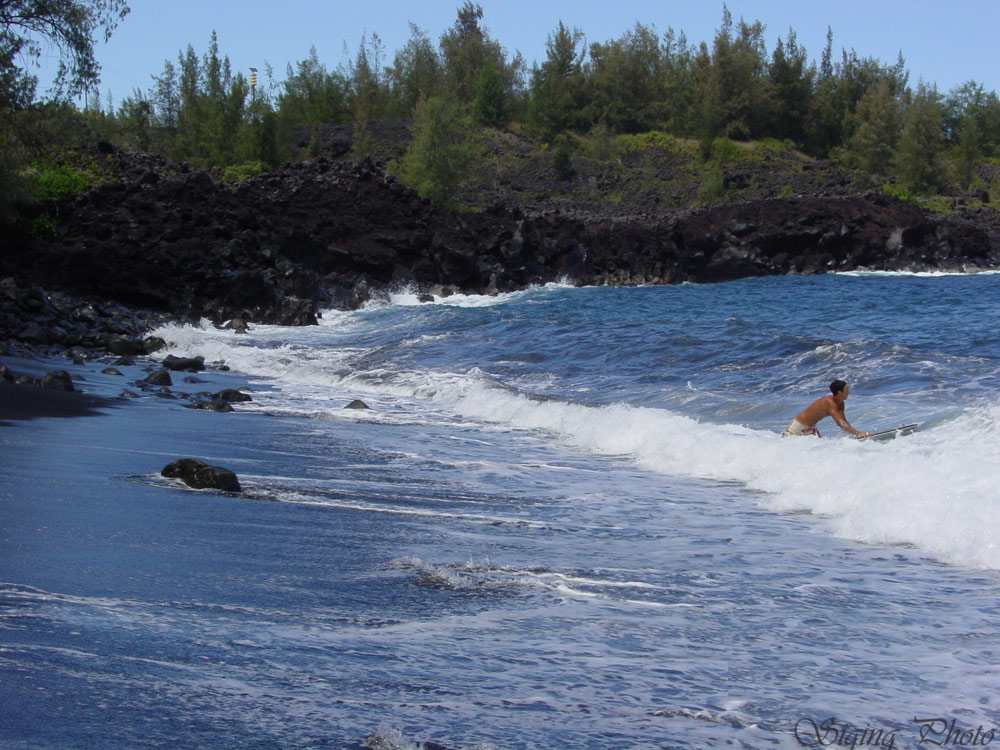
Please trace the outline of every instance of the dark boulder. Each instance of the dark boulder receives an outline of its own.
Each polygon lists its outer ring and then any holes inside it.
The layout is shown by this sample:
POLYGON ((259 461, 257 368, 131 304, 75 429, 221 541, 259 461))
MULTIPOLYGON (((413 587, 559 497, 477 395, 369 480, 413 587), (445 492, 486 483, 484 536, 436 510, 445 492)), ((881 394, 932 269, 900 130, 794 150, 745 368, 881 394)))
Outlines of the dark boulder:
POLYGON ((151 385, 166 386, 172 386, 172 379, 169 373, 166 369, 159 369, 149 374, 143 381, 151 385))
POLYGON ((65 391, 75 391, 71 378, 68 373, 62 370, 47 373, 42 378, 39 384, 42 388, 65 391))
POLYGON ((184 458, 173 462, 164 467, 161 472, 163 477, 180 479, 187 485, 196 489, 216 489, 229 492, 240 492, 241 488, 236 474, 230 470, 220 467, 210 466, 196 459, 190 458, 184 458))
POLYGON ((166 344, 165 340, 160 337, 149 336, 142 340, 142 352, 145 354, 151 354, 164 348, 166 344))
POLYGON ((194 372, 205 370, 204 358, 200 356, 191 358, 183 358, 172 355, 168 355, 162 362, 163 366, 168 370, 194 372))
POLYGON ((275 324, 289 326, 297 326, 318 325, 316 313, 315 305, 312 301, 298 298, 293 296, 286 296, 280 301, 275 314, 275 324))
POLYGON ((191 408, 202 410, 224 413, 233 412, 234 410, 230 403, 222 399, 214 398, 209 401, 197 401, 192 404, 191 408))
POLYGON ((343 408, 348 409, 364 410, 370 408, 366 403, 360 400, 356 399, 343 408))
POLYGON ((35 323, 32 323, 21 330, 17 337, 21 341, 31 344, 48 344, 52 342, 52 337, 49 329, 35 323))
POLYGON ((245 402, 253 401, 250 395, 236 389, 226 389, 215 394, 213 398, 216 400, 220 400, 232 403, 245 402))
POLYGON ((134 356, 143 353, 143 349, 140 342, 126 336, 112 336, 106 342, 105 347, 110 353, 122 356, 134 356))

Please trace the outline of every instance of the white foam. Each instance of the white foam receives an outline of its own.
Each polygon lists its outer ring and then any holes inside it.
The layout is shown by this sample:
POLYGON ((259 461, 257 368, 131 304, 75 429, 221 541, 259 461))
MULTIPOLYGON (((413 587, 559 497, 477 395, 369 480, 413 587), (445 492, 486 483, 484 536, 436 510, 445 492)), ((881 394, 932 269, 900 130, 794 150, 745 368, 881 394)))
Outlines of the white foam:
POLYGON ((424 585, 441 586, 454 589, 487 588, 513 588, 542 591, 562 597, 584 600, 598 600, 638 606, 661 608, 694 606, 683 602, 668 602, 623 598, 619 593, 621 589, 662 591, 663 587, 641 582, 626 582, 566 574, 555 571, 492 565, 489 559, 481 561, 470 560, 459 564, 435 565, 413 557, 393 560, 389 567, 400 570, 411 570, 419 573, 419 582, 424 585))
POLYGON ((860 277, 919 277, 923 278, 977 275, 991 275, 1000 273, 1000 270, 990 269, 985 270, 974 267, 967 270, 947 271, 901 271, 867 270, 841 271, 834 272, 835 275, 860 277))
MULTIPOLYGON (((1000 469, 1000 402, 982 405, 922 432, 884 443, 860 442, 838 438, 783 440, 775 433, 738 425, 706 423, 662 409, 614 405, 598 407, 527 397, 475 368, 465 372, 398 372, 357 366, 367 355, 364 349, 328 345, 276 345, 205 327, 169 327, 158 332, 188 355, 224 360, 243 373, 278 378, 287 402, 307 411, 334 414, 348 397, 369 394, 387 422, 397 413, 409 421, 437 422, 458 419, 502 429, 532 431, 571 451, 628 460, 644 470, 665 474, 733 481, 760 492, 760 505, 778 512, 809 512, 823 517, 822 526, 839 536, 867 543, 913 545, 947 562, 1000 570, 1000 548, 991 535, 1000 523, 1000 508, 995 501, 1000 469)), ((330 335, 316 330, 296 333, 297 337, 330 335)), ((328 326, 353 325, 347 317, 328 326)))
MULTIPOLYGON (((515 301, 536 293, 540 290, 574 288, 572 284, 565 279, 558 282, 550 282, 541 286, 534 285, 522 290, 485 295, 455 293, 445 296, 431 295, 434 304, 456 307, 488 307, 515 301)), ((422 296, 414 287, 407 287, 398 291, 392 292, 388 295, 388 304, 395 306, 418 306, 432 304, 420 301, 422 296)), ((385 306, 386 302, 377 300, 367 304, 373 307, 385 306)))
POLYGON ((779 435, 735 425, 706 424, 660 409, 636 408, 625 405, 592 408, 555 401, 541 403, 503 393, 469 394, 455 401, 459 413, 526 429, 549 431, 565 446, 599 455, 629 457, 642 468, 660 473, 736 481, 762 493, 761 505, 780 512, 806 511, 824 516, 824 526, 837 535, 868 543, 914 545, 945 561, 975 567, 1000 569, 1000 545, 994 541, 994 529, 1000 525, 1000 508, 995 500, 1000 472, 1000 402, 973 409, 929 431, 882 443, 835 438, 782 440, 779 435))

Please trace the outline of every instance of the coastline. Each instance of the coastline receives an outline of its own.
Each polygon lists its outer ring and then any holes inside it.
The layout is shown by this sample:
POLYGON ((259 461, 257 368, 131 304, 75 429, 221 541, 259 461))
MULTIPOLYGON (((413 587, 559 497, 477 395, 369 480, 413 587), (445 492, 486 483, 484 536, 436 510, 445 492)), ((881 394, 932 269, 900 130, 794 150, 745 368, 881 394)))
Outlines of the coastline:
POLYGON ((12 421, 23 421, 46 417, 67 418, 73 417, 96 416, 102 414, 104 409, 115 407, 116 401, 86 393, 60 391, 27 385, 0 383, 0 427, 12 421))
MULTIPOLYGON (((64 748, 95 740, 103 747, 363 747, 372 733, 445 746, 599 746, 610 736, 635 746, 771 745, 836 700, 838 715, 864 726, 898 726, 915 701, 920 714, 994 726, 995 713, 974 703, 975 687, 989 679, 988 641, 967 638, 994 622, 996 575, 927 561, 925 553, 872 540, 864 545, 816 532, 824 518, 756 506, 763 494, 737 488, 737 481, 692 479, 662 463, 637 470, 619 457, 564 450, 565 440, 421 419, 381 420, 355 412, 268 416, 269 383, 209 364, 195 384, 175 375, 172 396, 152 389, 134 401, 117 402, 117 394, 160 364, 163 353, 104 374, 113 354, 75 362, 39 355, 0 361, 17 371, 68 370, 84 394, 112 402, 96 419, 37 418, 0 427, 0 603, 7 627, 0 669, 0 723, 11 746, 64 748), (158 475, 164 464, 189 455, 231 469, 246 481, 240 495, 188 489, 158 475), (184 397, 252 382, 254 404, 227 415, 186 408, 184 397), (902 637, 889 627, 901 611, 916 619, 902 637), (932 679, 920 671, 940 653, 932 679), (845 665, 828 684, 830 663, 845 665), (886 677, 873 689, 872 669, 886 677)), ((612 312, 654 320, 648 334, 664 332, 649 309, 698 338, 697 321, 732 321, 734 337, 746 331, 733 316, 763 300, 779 308, 817 286, 836 287, 845 305, 881 282, 828 278, 681 291, 655 303, 641 290, 568 291, 554 295, 606 301, 567 308, 592 317, 560 342, 581 363, 580 330, 622 330, 612 312), (687 319, 674 317, 698 298, 706 304, 687 319), (725 304, 704 299, 732 291, 725 304)), ((665 455, 691 429, 660 417, 614 428, 665 455)), ((747 434, 707 428, 694 434, 712 463, 743 450, 747 434)), ((526 325, 502 343, 523 352, 545 351, 549 330, 530 335, 532 304, 516 312, 514 299, 503 308, 526 325)), ((853 469, 893 456, 888 449, 846 442, 829 445, 853 469)), ((601 433, 601 410, 573 406, 562 435, 601 433)), ((445 308, 365 312, 372 330, 392 330, 389 311, 405 319, 434 316, 445 308)), ((813 448, 761 435, 755 457, 813 448)), ((177 354, 209 353, 240 369, 234 349, 190 346, 177 354)), ((742 354, 720 345, 721 357, 750 360, 766 349, 766 333, 742 354)), ((434 332, 405 326, 394 339, 365 340, 373 349, 434 332)), ((293 351, 310 330, 269 332, 293 351)), ((946 305, 945 284, 918 280, 946 305)), ((827 343, 803 339, 801 352, 815 356, 827 343)), ((290 397, 296 381, 274 381, 290 397)), ((534 413, 560 404, 529 402, 534 413)), ((563 372, 549 360, 542 371, 563 372)), ((483 327, 467 335, 486 340, 483 327)), ((869 324, 885 327, 881 312, 869 324)))

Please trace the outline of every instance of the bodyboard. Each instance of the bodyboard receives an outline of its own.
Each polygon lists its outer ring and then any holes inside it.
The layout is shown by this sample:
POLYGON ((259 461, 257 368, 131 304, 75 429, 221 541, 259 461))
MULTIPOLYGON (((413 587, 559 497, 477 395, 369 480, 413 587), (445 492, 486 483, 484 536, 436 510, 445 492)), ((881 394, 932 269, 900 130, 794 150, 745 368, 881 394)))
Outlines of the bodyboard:
POLYGON ((862 440, 870 439, 883 440, 895 438, 895 437, 912 433, 919 425, 915 423, 897 427, 890 429, 877 432, 865 437, 859 438, 862 440))

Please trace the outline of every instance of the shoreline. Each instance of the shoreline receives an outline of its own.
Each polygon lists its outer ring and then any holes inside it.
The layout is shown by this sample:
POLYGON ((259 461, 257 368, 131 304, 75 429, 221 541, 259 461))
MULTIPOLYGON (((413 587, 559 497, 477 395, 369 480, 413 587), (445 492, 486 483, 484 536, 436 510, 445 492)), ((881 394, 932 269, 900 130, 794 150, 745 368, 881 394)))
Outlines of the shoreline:
POLYGON ((87 393, 61 391, 34 386, 4 383, 0 385, 0 427, 7 425, 12 421, 24 421, 47 417, 66 418, 103 415, 103 410, 117 407, 119 403, 109 398, 97 396, 87 393))
POLYGON ((110 410, 118 410, 133 401, 176 401, 178 406, 194 410, 208 408, 220 391, 234 391, 248 386, 246 379, 214 365, 209 365, 201 372, 183 370, 165 371, 172 376, 170 385, 157 386, 145 380, 151 373, 164 369, 162 362, 147 356, 123 358, 107 353, 91 352, 88 359, 64 353, 25 351, 14 354, 0 351, 0 428, 14 423, 46 418, 64 419, 78 417, 107 416, 110 410), (40 386, 41 378, 61 371, 67 374, 74 388, 70 391, 40 386), (14 382, 19 379, 31 382, 14 382))

